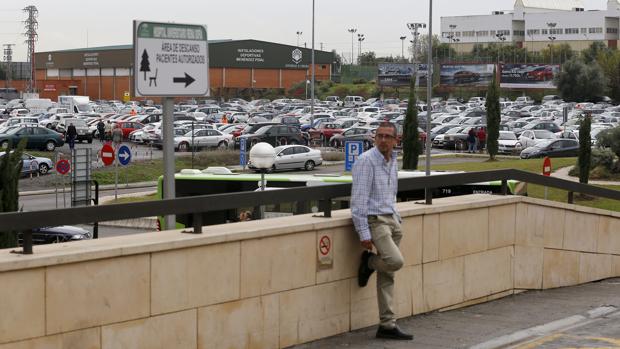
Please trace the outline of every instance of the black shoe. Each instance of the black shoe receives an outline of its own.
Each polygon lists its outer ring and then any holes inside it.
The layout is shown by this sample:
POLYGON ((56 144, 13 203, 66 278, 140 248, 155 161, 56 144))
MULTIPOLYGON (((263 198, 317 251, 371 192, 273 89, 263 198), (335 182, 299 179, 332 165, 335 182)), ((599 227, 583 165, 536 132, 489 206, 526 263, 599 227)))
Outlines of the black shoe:
POLYGON ((368 265, 369 258, 375 254, 371 252, 366 250, 362 254, 361 259, 361 263, 358 272, 358 283, 359 287, 365 287, 367 284, 370 277, 374 271, 374 269, 371 269, 368 265))
POLYGON ((380 326, 379 327, 376 334, 376 338, 388 339, 401 340, 413 340, 414 336, 410 334, 404 332, 397 326, 390 329, 380 326))

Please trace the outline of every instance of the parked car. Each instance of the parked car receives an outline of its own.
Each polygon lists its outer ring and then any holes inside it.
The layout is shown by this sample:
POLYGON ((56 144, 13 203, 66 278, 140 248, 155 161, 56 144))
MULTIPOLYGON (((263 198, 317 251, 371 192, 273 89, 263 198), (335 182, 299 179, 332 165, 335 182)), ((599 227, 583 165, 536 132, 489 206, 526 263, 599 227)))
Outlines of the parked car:
MULTIPOLYGON (((49 169, 53 168, 53 163, 51 159, 43 157, 36 157, 27 153, 23 153, 21 158, 22 160, 22 166, 21 175, 26 176, 32 173, 38 173, 42 175, 49 173, 49 169)), ((0 160, 5 156, 6 152, 0 152, 0 160)))
POLYGON ((528 72, 526 78, 529 80, 541 81, 545 81, 552 80, 553 78, 553 72, 552 67, 548 66, 544 66, 542 67, 538 67, 528 72))
POLYGON ((346 141, 363 141, 364 149, 368 149, 372 147, 374 143, 374 135, 375 129, 370 127, 352 127, 348 129, 345 129, 342 133, 338 134, 334 134, 329 141, 330 146, 335 147, 343 147, 346 141))
POLYGON ((239 147, 241 138, 245 138, 248 149, 260 142, 266 142, 274 146, 292 144, 290 145, 305 144, 306 140, 299 128, 292 126, 279 124, 281 125, 270 125, 262 127, 252 134, 243 134, 235 139, 235 147, 239 147))
POLYGON ((72 124, 75 126, 77 133, 76 141, 80 142, 85 141, 92 144, 93 138, 93 134, 89 131, 89 127, 84 119, 70 118, 65 118, 60 120, 60 121, 56 127, 56 131, 65 134, 65 140, 66 138, 66 134, 68 127, 72 124))
POLYGON ((454 73, 453 78, 454 82, 457 83, 474 82, 480 80, 480 74, 471 71, 461 70, 463 71, 458 71, 454 73))
POLYGON ((578 156, 579 148, 579 144, 577 141, 570 139, 552 139, 540 142, 533 146, 525 149, 521 152, 520 157, 523 159, 549 157, 573 157, 578 156))
POLYGON ((522 150, 529 147, 533 146, 538 143, 544 140, 554 139, 556 138, 555 134, 549 131, 545 130, 527 130, 522 132, 518 139, 520 141, 514 146, 518 149, 522 150))
POLYGON ((515 151, 515 146, 518 140, 514 132, 510 131, 499 131, 498 146, 498 153, 503 154, 513 154, 515 151))
POLYGON ((329 140, 335 134, 342 133, 343 129, 341 128, 340 124, 327 122, 328 123, 322 123, 315 128, 311 128, 307 131, 311 140, 319 140, 323 144, 329 140))
POLYGON ((174 138, 174 149, 182 152, 190 150, 193 146, 194 149, 213 148, 226 149, 231 143, 232 139, 232 135, 223 133, 214 129, 197 129, 199 130, 190 131, 182 136, 174 138))
POLYGON ((122 131, 124 139, 128 139, 131 132, 132 132, 138 129, 143 129, 144 125, 138 122, 130 121, 118 121, 113 124, 113 127, 120 127, 122 131))
MULTIPOLYGON (((304 169, 307 171, 311 171, 317 166, 321 165, 323 161, 320 150, 310 148, 303 145, 287 145, 285 146, 279 146, 274 149, 276 156, 272 170, 291 169, 304 169)), ((247 166, 251 169, 256 169, 252 164, 250 159, 247 166)))
POLYGON ((5 149, 10 146, 15 147, 19 143, 21 139, 26 138, 27 140, 26 149, 41 149, 49 151, 54 151, 56 147, 64 145, 65 141, 62 134, 46 128, 38 126, 23 126, 21 127, 11 128, 3 134, 0 134, 0 149, 5 149))

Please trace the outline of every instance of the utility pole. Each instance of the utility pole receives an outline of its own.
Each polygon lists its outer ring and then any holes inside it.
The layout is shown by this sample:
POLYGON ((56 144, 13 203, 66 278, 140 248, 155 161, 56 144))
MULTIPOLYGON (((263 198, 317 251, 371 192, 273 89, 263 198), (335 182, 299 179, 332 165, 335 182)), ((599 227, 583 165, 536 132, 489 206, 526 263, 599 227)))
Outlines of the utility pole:
POLYGON ((35 68, 35 43, 38 37, 37 31, 38 27, 38 23, 37 19, 38 15, 38 11, 35 6, 31 5, 24 8, 22 11, 28 14, 28 18, 24 22, 25 27, 26 31, 22 34, 27 38, 25 42, 28 47, 27 58, 27 62, 29 62, 31 70, 27 88, 28 92, 35 92, 36 87, 35 68))
POLYGON ((7 88, 11 87, 12 71, 12 46, 15 44, 4 44, 4 56, 3 58, 6 63, 6 68, 7 66, 6 72, 5 87, 7 88))

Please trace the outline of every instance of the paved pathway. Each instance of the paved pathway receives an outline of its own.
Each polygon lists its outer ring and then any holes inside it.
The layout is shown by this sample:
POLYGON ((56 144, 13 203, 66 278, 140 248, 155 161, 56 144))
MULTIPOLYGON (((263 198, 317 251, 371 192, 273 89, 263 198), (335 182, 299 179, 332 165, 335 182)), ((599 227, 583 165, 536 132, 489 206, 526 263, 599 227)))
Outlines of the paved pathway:
POLYGON ((578 286, 542 291, 531 291, 507 297, 491 302, 451 311, 419 315, 399 320, 401 327, 414 333, 415 337, 414 341, 408 342, 378 340, 374 338, 376 327, 372 327, 297 346, 296 349, 319 349, 346 348, 350 349, 419 348, 572 348, 620 348, 620 279, 609 279, 603 281, 578 286))
MULTIPOLYGON (((551 176, 567 180, 569 180, 577 182, 579 181, 578 177, 574 177, 569 175, 569 171, 573 168, 571 166, 567 167, 561 168, 554 172, 553 172, 551 176)), ((596 185, 603 185, 620 186, 620 181, 615 181, 595 180, 591 180, 590 179, 589 184, 596 185)))

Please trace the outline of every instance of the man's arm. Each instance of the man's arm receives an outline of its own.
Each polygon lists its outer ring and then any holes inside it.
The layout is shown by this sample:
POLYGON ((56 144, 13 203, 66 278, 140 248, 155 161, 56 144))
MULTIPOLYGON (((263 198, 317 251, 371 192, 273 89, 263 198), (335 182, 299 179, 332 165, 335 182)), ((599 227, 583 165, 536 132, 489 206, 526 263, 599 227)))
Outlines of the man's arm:
POLYGON ((369 159, 361 158, 354 163, 352 174, 353 184, 352 182, 351 201, 351 210, 353 223, 360 238, 360 241, 370 241, 371 237, 368 224, 368 203, 370 196, 370 190, 372 185, 374 173, 369 159))

